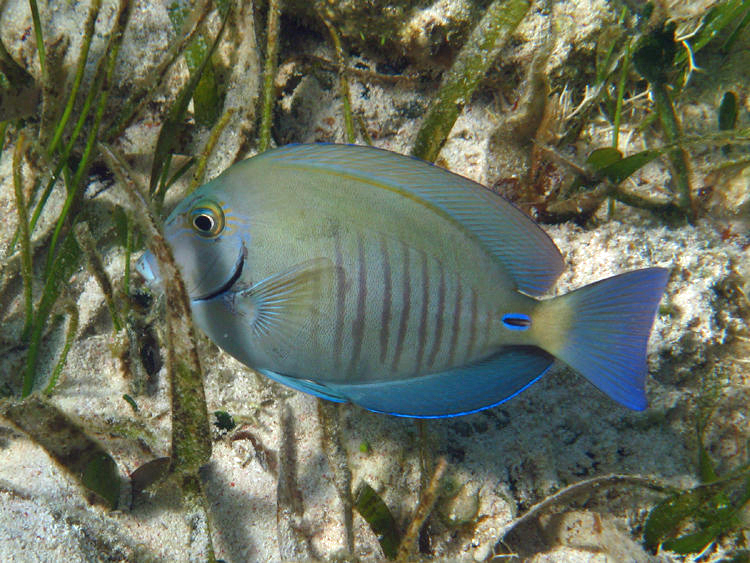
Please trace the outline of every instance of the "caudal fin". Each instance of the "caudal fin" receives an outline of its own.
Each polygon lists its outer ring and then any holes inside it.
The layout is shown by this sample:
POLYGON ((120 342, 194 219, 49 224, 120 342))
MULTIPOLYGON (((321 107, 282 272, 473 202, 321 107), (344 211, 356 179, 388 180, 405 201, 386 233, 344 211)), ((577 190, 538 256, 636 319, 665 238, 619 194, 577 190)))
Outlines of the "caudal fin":
POLYGON ((580 373, 594 385, 619 403, 634 410, 646 409, 645 380, 647 375, 646 354, 647 343, 657 309, 669 276, 669 271, 662 268, 650 268, 625 273, 586 286, 559 298, 561 303, 570 314, 570 325, 566 335, 560 339, 560 347, 552 353, 580 373))

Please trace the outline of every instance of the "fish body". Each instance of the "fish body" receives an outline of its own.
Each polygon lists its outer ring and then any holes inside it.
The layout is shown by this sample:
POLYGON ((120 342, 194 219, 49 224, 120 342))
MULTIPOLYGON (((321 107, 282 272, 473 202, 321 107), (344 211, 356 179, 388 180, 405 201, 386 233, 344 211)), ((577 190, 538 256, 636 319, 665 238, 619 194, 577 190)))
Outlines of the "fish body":
MULTIPOLYGON (((629 272, 551 300, 538 298, 553 286, 564 265, 552 240, 526 215, 479 184, 428 163, 379 149, 349 145, 292 145, 266 152, 235 165, 182 201, 165 221, 165 232, 186 282, 195 322, 215 343, 243 363, 291 387, 335 401, 351 401, 371 410, 404 416, 425 417, 452 416, 480 410, 507 400, 541 377, 556 358, 568 364, 617 401, 631 408, 645 409, 645 350, 654 315, 667 279, 667 270, 656 268, 629 272)), ((147 278, 159 277, 153 256, 147 254, 138 266, 147 278)))

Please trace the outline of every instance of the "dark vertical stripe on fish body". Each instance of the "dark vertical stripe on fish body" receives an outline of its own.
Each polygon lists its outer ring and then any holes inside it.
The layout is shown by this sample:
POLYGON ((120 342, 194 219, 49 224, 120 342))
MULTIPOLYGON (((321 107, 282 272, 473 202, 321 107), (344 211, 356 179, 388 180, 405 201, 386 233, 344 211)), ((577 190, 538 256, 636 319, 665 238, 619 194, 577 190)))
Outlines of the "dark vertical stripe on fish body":
POLYGON ((418 329, 418 341, 416 359, 416 366, 415 373, 421 372, 426 342, 428 314, 429 310, 429 275, 427 258, 427 254, 422 251, 421 279, 422 277, 422 293, 421 298, 422 304, 418 329))
POLYGON ((445 271, 442 263, 439 260, 437 263, 439 270, 438 300, 436 313, 435 330, 433 337, 433 345, 428 360, 427 367, 431 367, 434 363, 441 346, 444 320, 445 306, 445 294, 446 290, 445 271))
POLYGON ((343 343, 343 337, 345 313, 346 283, 346 278, 343 266, 343 257, 341 243, 341 235, 338 228, 335 233, 335 256, 336 278, 336 313, 335 328, 334 351, 334 364, 337 372, 341 370, 341 358, 343 343))
POLYGON ((409 247, 403 244, 404 254, 402 282, 402 307, 400 316, 398 333, 396 343, 396 347, 392 365, 393 370, 397 369, 403 349, 403 346, 406 335, 406 331, 410 309, 411 292, 410 279, 409 247))
POLYGON ((390 261, 385 237, 381 237, 381 255, 383 266, 384 283, 383 304, 381 319, 380 340, 380 363, 385 364, 388 351, 391 319, 392 295, 392 285, 390 261))
POLYGON ((485 315, 484 332, 482 341, 483 343, 483 347, 482 351, 485 352, 489 349, 490 339, 493 317, 490 312, 486 312, 485 315))
POLYGON ((466 355, 467 360, 471 359, 472 353, 475 345, 477 328, 477 318, 478 314, 477 307, 477 295, 475 290, 471 288, 470 320, 469 323, 469 334, 466 355))
POLYGON ((451 336, 448 355, 448 365, 452 366, 455 365, 455 354, 457 346, 459 333, 461 326, 460 322, 462 311, 462 303, 463 297, 461 279, 457 275, 457 285, 451 331, 451 336))
POLYGON ((352 326, 352 355, 348 370, 349 373, 356 373, 357 368, 359 363, 364 333, 367 291, 366 267, 363 240, 361 235, 358 235, 357 240, 358 253, 357 260, 358 269, 357 306, 356 314, 352 326))

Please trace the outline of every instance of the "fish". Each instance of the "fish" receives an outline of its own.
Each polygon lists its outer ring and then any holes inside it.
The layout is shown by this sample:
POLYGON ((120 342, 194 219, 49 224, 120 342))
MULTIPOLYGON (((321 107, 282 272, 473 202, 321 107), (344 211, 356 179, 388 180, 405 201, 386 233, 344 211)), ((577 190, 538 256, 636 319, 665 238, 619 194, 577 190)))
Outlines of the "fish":
MULTIPOLYGON (((540 379, 558 359, 618 403, 633 410, 646 409, 647 345, 658 306, 669 277, 669 269, 654 267, 625 272, 555 297, 546 297, 564 269, 563 257, 552 240, 530 217, 484 186, 433 164, 378 148, 338 144, 298 144, 272 149, 235 164, 182 200, 165 220, 164 231, 185 282, 195 324, 223 350, 247 366, 288 387, 335 402, 350 402, 371 411, 413 418, 442 418, 481 411, 511 399, 540 379)), ((157 260, 147 251, 136 265, 148 284, 157 284, 160 279, 157 260)))

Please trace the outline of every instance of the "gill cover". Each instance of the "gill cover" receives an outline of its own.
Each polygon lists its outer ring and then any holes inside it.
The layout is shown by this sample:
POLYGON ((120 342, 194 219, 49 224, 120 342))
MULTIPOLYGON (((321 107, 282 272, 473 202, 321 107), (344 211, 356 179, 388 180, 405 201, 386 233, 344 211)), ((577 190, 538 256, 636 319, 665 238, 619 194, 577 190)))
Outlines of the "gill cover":
POLYGON ((228 288, 241 272, 245 255, 243 233, 244 222, 232 215, 226 203, 217 198, 201 195, 202 189, 182 203, 170 214, 165 224, 166 236, 186 284, 187 291, 191 299, 203 299, 212 297, 228 288))

